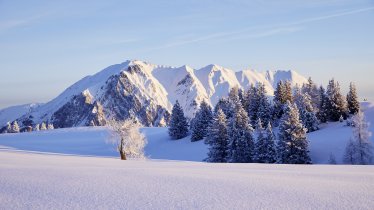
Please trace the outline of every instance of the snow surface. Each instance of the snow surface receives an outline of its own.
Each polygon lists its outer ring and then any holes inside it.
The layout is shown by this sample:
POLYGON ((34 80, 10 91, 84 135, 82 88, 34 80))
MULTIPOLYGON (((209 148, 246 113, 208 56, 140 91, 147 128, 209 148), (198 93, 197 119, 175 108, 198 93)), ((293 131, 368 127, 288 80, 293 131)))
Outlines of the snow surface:
POLYGON ((374 167, 370 166, 293 165, 239 164, 213 164, 193 162, 167 161, 122 161, 117 158, 108 158, 69 156, 0 151, 0 209, 374 209, 374 167))
MULTIPOLYGON (((113 157, 117 156, 114 146, 107 143, 108 133, 104 127, 81 127, 77 128, 71 128, 41 131, 28 133, 12 134, 4 134, 0 135, 0 148, 11 151, 18 150, 42 152, 95 156, 113 157)), ((203 141, 191 142, 189 136, 180 140, 171 140, 168 134, 167 128, 155 128, 142 128, 141 131, 147 136, 148 143, 145 149, 146 156, 151 159, 175 160, 190 161, 204 161, 208 150, 203 141)), ((352 133, 352 128, 347 126, 346 123, 335 122, 321 125, 321 130, 307 134, 310 142, 310 154, 314 164, 324 164, 328 163, 329 157, 332 152, 338 163, 341 163, 345 147, 352 133)), ((374 122, 374 104, 364 103, 362 105, 365 114, 368 121, 374 122)), ((374 124, 371 124, 370 129, 374 134, 374 124)))

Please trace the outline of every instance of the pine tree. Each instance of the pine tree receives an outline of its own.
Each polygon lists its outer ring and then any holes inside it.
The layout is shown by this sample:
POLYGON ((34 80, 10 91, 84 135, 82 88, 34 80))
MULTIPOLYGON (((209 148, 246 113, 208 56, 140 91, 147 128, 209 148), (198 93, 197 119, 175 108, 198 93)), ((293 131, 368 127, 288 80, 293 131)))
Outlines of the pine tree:
POLYGON ((258 133, 258 137, 255 146, 255 161, 259 163, 272 163, 276 162, 276 155, 275 140, 275 136, 274 134, 270 123, 268 123, 266 131, 261 127, 259 127, 263 125, 259 124, 257 129, 256 129, 258 133))
POLYGON ((265 86, 263 83, 259 83, 258 85, 257 92, 257 101, 258 99, 257 105, 258 103, 257 118, 258 118, 262 120, 262 126, 266 126, 271 120, 271 114, 272 108, 271 110, 271 105, 268 100, 266 91, 265 86))
POLYGON ((5 133, 12 133, 12 127, 10 122, 7 122, 5 133))
POLYGON ((329 84, 327 90, 327 103, 326 103, 328 119, 332 121, 338 121, 341 115, 345 118, 347 117, 347 112, 348 112, 346 104, 346 101, 341 93, 339 83, 333 79, 329 81, 329 84))
POLYGON ((300 120, 298 109, 296 105, 291 105, 291 103, 287 102, 281 122, 279 129, 279 139, 277 147, 278 159, 278 163, 289 164, 310 164, 311 160, 309 156, 308 143, 306 132, 307 129, 305 128, 300 120))
POLYGON ((169 128, 169 136, 173 139, 175 140, 183 138, 187 136, 188 132, 188 126, 187 119, 185 118, 183 110, 180 105, 178 101, 177 100, 173 107, 171 117, 169 128))
POLYGON ((45 122, 42 122, 41 126, 40 124, 40 130, 47 130, 47 127, 45 122))
POLYGON ((9 133, 19 133, 20 131, 19 125, 18 125, 17 121, 13 121, 11 125, 11 131, 10 129, 11 132, 9 133))
POLYGON ((205 140, 205 141, 209 146, 208 159, 207 157, 206 161, 211 162, 227 162, 228 156, 228 147, 229 139, 227 127, 227 122, 226 117, 224 113, 221 109, 218 109, 214 116, 213 120, 210 126, 209 127, 207 136, 205 140))
POLYGON ((350 83, 349 92, 347 96, 347 101, 348 109, 350 114, 354 115, 358 113, 360 109, 360 105, 357 94, 356 87, 354 83, 350 83))
POLYGON ((320 101, 320 96, 319 91, 317 86, 311 78, 310 76, 308 79, 308 82, 302 86, 302 93, 305 94, 307 93, 311 98, 311 105, 313 106, 313 110, 316 112, 318 112, 320 101))
POLYGON ((247 113, 243 108, 239 102, 235 106, 234 116, 230 120, 228 131, 229 137, 230 135, 229 142, 229 162, 237 162, 241 163, 246 162, 253 162, 254 148, 253 128, 251 126, 248 121, 248 117, 247 113))
POLYGON ((291 83, 288 81, 282 82, 284 81, 279 81, 277 85, 276 89, 274 93, 274 100, 273 98, 274 104, 274 112, 273 114, 275 119, 279 119, 282 117, 284 109, 284 107, 287 102, 288 101, 292 103, 293 101, 291 83))
POLYGON ((49 130, 53 130, 54 129, 54 125, 52 123, 48 123, 47 128, 49 130))
POLYGON ((319 122, 314 111, 314 107, 313 107, 311 98, 308 93, 302 93, 300 88, 296 87, 294 92, 294 96, 293 96, 295 104, 296 104, 299 110, 300 118, 305 128, 306 127, 307 128, 307 132, 311 132, 315 131, 319 129, 319 122))
POLYGON ((41 125, 37 124, 33 127, 33 131, 39 131, 40 130, 40 126, 41 125))
POLYGON ((193 125, 191 131, 192 132, 191 139, 192 142, 196 141, 201 140, 206 136, 208 127, 210 124, 213 118, 213 116, 211 108, 209 104, 208 104, 204 101, 202 101, 199 111, 197 112, 193 121, 193 125))
POLYGON ((220 98, 216 105, 214 109, 214 112, 217 112, 220 108, 223 111, 226 116, 227 119, 231 118, 233 115, 233 110, 228 99, 226 98, 220 98))
POLYGON ((317 116, 318 120, 322 123, 326 123, 328 119, 327 107, 328 99, 326 95, 326 92, 322 85, 321 87, 320 85, 319 94, 319 104, 317 116))
POLYGON ((258 115, 257 117, 259 105, 258 102, 259 102, 258 97, 258 89, 252 83, 250 87, 248 90, 246 95, 247 97, 247 104, 248 102, 246 109, 247 112, 251 123, 253 124, 257 121, 258 117, 258 115))

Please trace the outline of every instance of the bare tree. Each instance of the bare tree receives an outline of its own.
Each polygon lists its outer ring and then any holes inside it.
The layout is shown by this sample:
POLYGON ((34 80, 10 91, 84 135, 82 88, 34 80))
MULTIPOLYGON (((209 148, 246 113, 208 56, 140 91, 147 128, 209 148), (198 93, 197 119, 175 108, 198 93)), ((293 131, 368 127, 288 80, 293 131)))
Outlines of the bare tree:
POLYGON ((110 128, 110 133, 108 141, 116 146, 118 152, 119 152, 121 160, 125 160, 128 158, 134 158, 140 159, 144 158, 144 148, 147 142, 145 136, 139 132, 139 125, 130 120, 123 121, 123 122, 112 120, 108 120, 106 125, 110 128))

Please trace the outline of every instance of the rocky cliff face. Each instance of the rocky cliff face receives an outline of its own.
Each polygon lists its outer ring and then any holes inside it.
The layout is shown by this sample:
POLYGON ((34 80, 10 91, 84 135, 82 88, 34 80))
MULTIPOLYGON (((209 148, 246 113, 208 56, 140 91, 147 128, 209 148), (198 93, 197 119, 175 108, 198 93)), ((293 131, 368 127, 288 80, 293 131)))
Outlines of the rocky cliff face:
POLYGON ((30 108, 22 106, 0 110, 0 129, 9 121, 17 120, 21 127, 32 126, 44 122, 53 124, 55 128, 82 126, 100 126, 105 125, 107 120, 120 120, 131 119, 140 123, 145 126, 167 126, 172 106, 177 99, 182 106, 187 117, 192 118, 202 100, 204 100, 214 106, 219 98, 226 96, 231 88, 235 86, 246 89, 252 84, 259 82, 264 83, 269 95, 273 94, 274 87, 279 80, 289 80, 294 85, 306 83, 306 79, 295 72, 289 71, 277 71, 261 73, 249 70, 237 72, 215 65, 210 65, 199 70, 195 70, 187 66, 175 68, 155 65, 140 61, 127 61, 121 64, 113 65, 94 75, 86 77, 74 84, 49 103, 35 105, 30 108))

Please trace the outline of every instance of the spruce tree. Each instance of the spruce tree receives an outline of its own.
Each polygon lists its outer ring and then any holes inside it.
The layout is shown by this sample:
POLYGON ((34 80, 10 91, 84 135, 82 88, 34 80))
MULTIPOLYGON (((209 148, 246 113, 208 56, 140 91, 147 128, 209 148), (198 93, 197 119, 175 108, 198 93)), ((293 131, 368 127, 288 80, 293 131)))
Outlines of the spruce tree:
POLYGON ((47 127, 45 122, 42 122, 40 126, 40 130, 47 130, 47 127))
POLYGON ((277 150, 278 158, 278 163, 289 164, 310 164, 311 160, 309 156, 308 143, 306 133, 307 129, 305 128, 300 120, 299 112, 297 106, 287 102, 281 122, 279 129, 277 150))
POLYGON ((175 140, 180 139, 186 137, 188 133, 188 126, 187 119, 185 118, 183 110, 180 105, 178 101, 177 100, 173 107, 171 117, 169 128, 169 136, 172 137, 170 138, 175 140))
POLYGON ((223 111, 226 116, 227 119, 231 118, 233 115, 233 111, 229 101, 227 98, 220 98, 216 105, 214 109, 214 112, 217 112, 220 108, 223 111))
POLYGON ((266 130, 266 131, 261 127, 259 127, 263 125, 259 124, 257 129, 258 137, 255 146, 255 161, 259 163, 274 163, 276 160, 276 156, 275 137, 270 123, 268 123, 266 130))
POLYGON ((294 92, 294 96, 293 96, 295 104, 296 104, 299 110, 300 118, 305 128, 306 127, 307 128, 307 132, 311 132, 315 131, 319 129, 319 122, 314 112, 314 108, 312 104, 312 100, 308 93, 302 93, 300 88, 296 87, 294 92))
POLYGON ((313 110, 316 112, 318 112, 318 110, 320 102, 320 96, 319 91, 317 86, 311 78, 310 76, 308 79, 308 82, 302 86, 302 93, 305 94, 307 93, 311 98, 311 105, 313 106, 313 110))
POLYGON ((10 122, 7 122, 5 133, 12 133, 12 127, 10 122))
POLYGON ((292 92, 291 83, 288 81, 283 82, 282 80, 278 82, 277 85, 276 89, 274 93, 274 100, 273 98, 274 104, 274 112, 273 114, 275 119, 280 119, 282 116, 283 115, 284 107, 287 102, 287 101, 292 102, 293 102, 292 92))
POLYGON ((258 94, 258 89, 252 83, 246 94, 248 103, 247 108, 246 110, 250 119, 251 124, 255 124, 258 118, 257 114, 258 114, 259 105, 258 94))
POLYGON ((40 130, 40 126, 41 125, 37 124, 33 127, 33 131, 39 131, 40 130))
POLYGON ((232 162, 242 163, 247 162, 253 162, 254 148, 253 128, 251 126, 249 122, 247 113, 239 102, 235 106, 234 115, 230 120, 228 128, 229 140, 229 161, 232 162))
POLYGON ((360 105, 357 94, 356 87, 354 83, 350 83, 349 92, 347 96, 347 101, 348 109, 350 114, 354 115, 358 113, 360 109, 360 105))
POLYGON ((13 121, 11 125, 11 133, 19 133, 20 131, 19 125, 18 125, 17 121, 13 121))
POLYGON ((319 104, 317 116, 318 120, 322 123, 326 123, 328 119, 328 109, 327 111, 328 98, 327 98, 325 89, 322 87, 324 86, 320 86, 319 91, 319 104))
POLYGON ((215 113, 214 117, 211 124, 210 124, 205 141, 205 143, 209 145, 209 148, 208 157, 205 161, 212 162, 221 162, 219 163, 227 162, 228 158, 228 149, 229 139, 227 127, 227 121, 226 117, 224 113, 221 109, 218 109, 215 113))
POLYGON ((271 112, 272 110, 271 105, 268 100, 267 93, 265 87, 266 86, 262 83, 260 83, 258 84, 257 93, 257 97, 258 103, 257 101, 258 107, 257 114, 257 118, 261 119, 263 127, 267 125, 271 120, 271 112))
POLYGON ((341 115, 345 118, 347 117, 347 112, 348 112, 347 108, 346 101, 341 93, 340 87, 339 83, 333 79, 329 81, 329 84, 327 90, 327 109, 328 119, 332 121, 338 121, 341 115))
POLYGON ((202 101, 201 105, 200 103, 200 108, 196 114, 194 119, 193 121, 193 125, 191 131, 192 132, 191 136, 191 140, 192 142, 196 141, 201 140, 206 136, 208 127, 210 124, 212 120, 213 116, 211 108, 209 104, 208 104, 204 101, 202 101))

